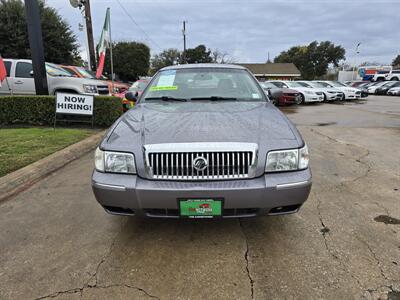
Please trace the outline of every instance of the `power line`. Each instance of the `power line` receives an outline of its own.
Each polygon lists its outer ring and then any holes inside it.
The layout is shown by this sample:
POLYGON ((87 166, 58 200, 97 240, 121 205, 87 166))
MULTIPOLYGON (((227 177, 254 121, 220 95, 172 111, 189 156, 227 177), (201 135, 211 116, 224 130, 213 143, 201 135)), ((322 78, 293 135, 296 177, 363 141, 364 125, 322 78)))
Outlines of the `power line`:
POLYGON ((150 42, 151 42, 157 47, 161 50, 162 49, 160 45, 159 45, 152 39, 150 37, 146 32, 133 18, 129 13, 125 7, 124 7, 120 1, 121 0, 117 0, 117 2, 121 8, 129 18, 143 33, 147 38, 146 39, 150 42))

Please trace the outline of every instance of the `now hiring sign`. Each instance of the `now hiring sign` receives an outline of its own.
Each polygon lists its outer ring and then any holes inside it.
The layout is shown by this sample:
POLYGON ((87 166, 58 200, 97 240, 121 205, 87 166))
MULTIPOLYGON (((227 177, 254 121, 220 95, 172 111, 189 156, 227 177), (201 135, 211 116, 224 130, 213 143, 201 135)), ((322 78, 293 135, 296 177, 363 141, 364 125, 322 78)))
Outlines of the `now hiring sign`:
POLYGON ((57 93, 56 98, 56 113, 65 114, 89 115, 92 116, 93 114, 93 101, 94 97, 90 95, 71 94, 63 93, 57 93))

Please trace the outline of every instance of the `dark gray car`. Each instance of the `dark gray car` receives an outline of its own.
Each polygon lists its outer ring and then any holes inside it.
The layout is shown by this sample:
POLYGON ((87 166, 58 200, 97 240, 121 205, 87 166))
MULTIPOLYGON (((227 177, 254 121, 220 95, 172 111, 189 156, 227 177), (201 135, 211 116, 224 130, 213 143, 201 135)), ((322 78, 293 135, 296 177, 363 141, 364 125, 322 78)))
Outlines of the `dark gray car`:
POLYGON ((297 129, 270 101, 257 81, 248 70, 240 66, 208 64, 169 66, 159 71, 153 78, 139 99, 133 99, 133 93, 126 96, 137 101, 136 105, 115 122, 97 149, 95 156, 95 169, 92 176, 92 187, 97 200, 107 212, 119 215, 133 215, 174 218, 250 217, 263 214, 272 215, 296 213, 308 197, 311 187, 311 172, 308 166, 308 149, 297 129))

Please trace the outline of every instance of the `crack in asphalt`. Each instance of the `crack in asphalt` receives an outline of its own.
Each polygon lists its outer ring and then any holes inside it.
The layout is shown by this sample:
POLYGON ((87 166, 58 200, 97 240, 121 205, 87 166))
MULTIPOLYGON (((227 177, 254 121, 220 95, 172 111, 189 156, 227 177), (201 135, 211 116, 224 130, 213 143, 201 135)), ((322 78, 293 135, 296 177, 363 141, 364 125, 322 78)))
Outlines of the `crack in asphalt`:
POLYGON ((245 240, 245 250, 244 257, 246 264, 246 270, 248 278, 250 283, 251 291, 251 299, 254 299, 254 280, 252 277, 249 267, 249 248, 247 236, 244 229, 241 219, 238 219, 239 227, 240 227, 245 240))
POLYGON ((61 295, 66 294, 73 294, 80 293, 80 297, 82 297, 83 291, 89 289, 104 289, 116 287, 119 288, 123 288, 123 287, 137 290, 143 293, 150 298, 159 299, 160 298, 149 293, 142 288, 138 287, 128 284, 118 284, 102 285, 98 285, 98 273, 102 264, 111 256, 112 252, 117 241, 118 237, 122 230, 126 222, 125 223, 123 219, 121 222, 121 227, 119 231, 115 236, 106 254, 105 254, 97 265, 94 273, 90 277, 87 281, 82 287, 74 288, 68 290, 58 291, 48 295, 42 296, 35 299, 38 300, 51 298, 55 298, 61 295), (90 285, 90 282, 95 278, 95 283, 90 285))
POLYGON ((359 238, 358 239, 359 241, 365 245, 366 245, 367 248, 376 262, 378 267, 380 271, 381 276, 387 281, 391 280, 384 274, 383 268, 381 262, 378 258, 376 254, 372 249, 369 244, 365 241, 359 238))
POLYGON ((139 291, 146 295, 147 297, 160 300, 161 299, 156 296, 152 295, 142 288, 127 284, 109 284, 111 285, 100 286, 102 285, 94 286, 86 286, 79 288, 69 289, 71 290, 60 291, 44 296, 35 299, 38 300, 52 298, 56 298, 61 295, 66 294, 73 294, 80 293, 81 298, 84 290, 97 289, 105 289, 117 287, 118 288, 125 288, 134 289, 139 291))
POLYGON ((360 288, 364 288, 360 281, 346 266, 342 261, 341 258, 332 251, 328 243, 328 240, 326 236, 330 231, 330 230, 325 224, 323 220, 323 219, 320 206, 321 206, 321 201, 319 197, 315 191, 314 193, 318 201, 317 204, 317 211, 320 223, 322 225, 322 229, 320 229, 324 242, 325 247, 327 251, 330 256, 337 260, 343 271, 344 271, 351 276, 350 277, 354 279, 360 288))

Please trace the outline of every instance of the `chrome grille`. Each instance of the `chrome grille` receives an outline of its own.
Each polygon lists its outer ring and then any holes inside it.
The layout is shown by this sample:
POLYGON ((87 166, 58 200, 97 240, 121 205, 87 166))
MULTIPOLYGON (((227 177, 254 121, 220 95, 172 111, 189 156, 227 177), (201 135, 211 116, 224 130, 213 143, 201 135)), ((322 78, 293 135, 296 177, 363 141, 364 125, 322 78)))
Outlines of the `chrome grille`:
POLYGON ((250 178, 255 176, 255 166, 257 150, 257 145, 248 143, 219 143, 215 144, 205 143, 194 143, 192 144, 167 144, 149 145, 145 146, 147 170, 150 177, 154 179, 171 180, 210 180, 250 178), (198 158, 203 158, 206 163, 206 167, 202 170, 196 169, 194 162, 198 158))

